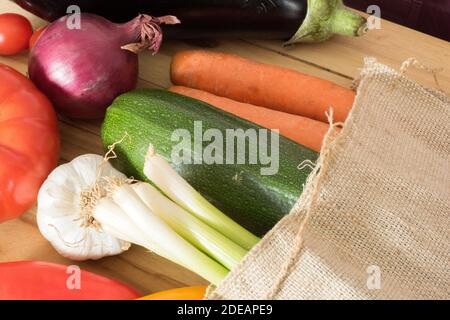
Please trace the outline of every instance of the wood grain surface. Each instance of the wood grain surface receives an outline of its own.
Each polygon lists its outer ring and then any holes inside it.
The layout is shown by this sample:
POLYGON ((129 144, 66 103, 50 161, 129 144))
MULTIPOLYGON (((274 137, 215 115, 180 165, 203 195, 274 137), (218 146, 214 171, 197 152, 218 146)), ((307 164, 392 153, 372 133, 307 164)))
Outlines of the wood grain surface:
MULTIPOLYGON (((366 36, 356 39, 336 36, 328 42, 283 48, 281 41, 238 40, 234 41, 215 41, 203 44, 214 50, 234 53, 259 61, 279 65, 330 80, 341 85, 349 87, 362 66, 364 57, 372 56, 395 68, 399 68, 403 61, 411 57, 417 58, 423 65, 445 68, 438 76, 439 85, 446 93, 450 92, 450 47, 449 43, 383 20, 380 30, 372 30, 366 36)), ((80 263, 76 263, 83 268, 124 282, 146 294, 165 289, 206 283, 201 278, 184 269, 137 246, 133 246, 129 251, 118 256, 80 263)), ((35 208, 17 219, 0 224, 0 261, 36 260, 70 264, 75 263, 58 255, 52 247, 40 234, 35 222, 35 208)), ((61 132, 62 145, 60 162, 64 163, 79 155, 90 153, 103 154, 102 144, 99 136, 101 121, 73 121, 61 119, 59 123, 61 132)), ((140 87, 159 87, 164 88, 170 86, 169 67, 172 55, 179 50, 198 47, 200 45, 186 42, 167 41, 163 45, 160 53, 154 56, 147 52, 140 53, 140 87)), ((10 1, 0 1, 0 13, 17 12, 27 16, 35 27, 42 26, 45 22, 24 11, 10 1)), ((18 56, 8 57, 0 57, 0 62, 9 65, 26 74, 28 52, 18 56)), ((428 86, 435 86, 433 78, 421 70, 409 70, 408 75, 428 86)))

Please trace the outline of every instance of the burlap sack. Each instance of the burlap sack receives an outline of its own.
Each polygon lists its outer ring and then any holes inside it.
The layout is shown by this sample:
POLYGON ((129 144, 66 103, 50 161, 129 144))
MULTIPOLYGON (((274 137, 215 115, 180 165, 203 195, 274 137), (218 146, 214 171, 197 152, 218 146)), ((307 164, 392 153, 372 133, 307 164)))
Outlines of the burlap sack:
POLYGON ((304 193, 296 206, 249 254, 218 288, 208 294, 209 299, 419 299, 450 298, 450 103, 445 95, 425 88, 372 59, 366 59, 362 73, 354 108, 341 133, 336 136, 333 124, 315 170, 308 180, 304 193))

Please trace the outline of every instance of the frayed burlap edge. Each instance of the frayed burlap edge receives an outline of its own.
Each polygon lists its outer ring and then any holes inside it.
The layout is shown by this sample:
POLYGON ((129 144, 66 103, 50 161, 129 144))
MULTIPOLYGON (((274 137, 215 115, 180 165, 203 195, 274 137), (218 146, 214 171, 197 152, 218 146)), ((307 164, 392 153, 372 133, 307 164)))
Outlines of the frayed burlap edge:
MULTIPOLYGON (((267 247, 271 245, 270 239, 275 232, 277 232, 277 227, 288 223, 294 217, 302 216, 303 218, 300 224, 293 243, 291 252, 281 268, 278 276, 274 281, 269 292, 259 298, 269 300, 274 299, 283 287, 284 282, 301 254, 303 241, 303 235, 308 223, 309 218, 313 214, 314 210, 320 190, 322 179, 327 173, 329 158, 331 152, 338 153, 345 141, 349 133, 346 125, 340 132, 337 128, 342 127, 343 123, 334 123, 332 107, 330 107, 330 111, 327 115, 330 126, 328 131, 324 139, 319 158, 314 169, 309 176, 305 185, 301 196, 288 215, 283 218, 244 258, 238 266, 230 272, 220 285, 221 286, 235 278, 245 268, 256 260, 260 252, 264 251, 267 247)), ((449 99, 445 92, 441 89, 438 79, 437 74, 443 70, 442 68, 432 68, 424 65, 414 58, 409 58, 402 63, 398 72, 391 68, 377 62, 376 58, 367 56, 364 60, 364 66, 361 70, 360 75, 353 81, 353 88, 357 89, 359 85, 365 78, 373 76, 381 69, 384 73, 394 74, 397 78, 414 83, 405 76, 409 68, 414 67, 429 73, 433 76, 437 89, 428 88, 424 86, 419 86, 424 93, 431 95, 443 101, 448 103, 449 99)), ((227 298, 218 293, 215 286, 210 285, 206 293, 204 299, 211 300, 222 300, 227 298)), ((360 96, 358 90, 354 103, 357 107, 360 96)), ((345 123, 352 121, 353 111, 351 111, 345 123)))

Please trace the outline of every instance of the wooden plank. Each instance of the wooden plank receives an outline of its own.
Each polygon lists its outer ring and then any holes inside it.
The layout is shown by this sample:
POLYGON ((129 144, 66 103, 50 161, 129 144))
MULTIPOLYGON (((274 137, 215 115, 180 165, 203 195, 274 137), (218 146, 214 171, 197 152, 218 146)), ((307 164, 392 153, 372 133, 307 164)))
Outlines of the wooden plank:
POLYGON ((192 273, 140 247, 136 246, 119 256, 109 257, 96 261, 75 262, 61 256, 55 251, 47 240, 42 237, 36 225, 35 218, 35 208, 18 219, 8 221, 0 225, 0 262, 24 260, 34 260, 45 261, 70 265, 77 265, 84 269, 127 283, 144 294, 171 288, 197 284, 207 284, 204 280, 192 273))
MULTIPOLYGON (((289 48, 282 48, 280 41, 219 41, 213 44, 207 42, 202 46, 214 50, 234 53, 259 61, 278 65, 297 70, 329 80, 344 86, 350 86, 352 80, 357 74, 364 56, 375 56, 381 61, 396 67, 408 57, 414 57, 431 66, 442 66, 447 69, 439 78, 443 87, 447 89, 450 81, 448 72, 449 52, 449 44, 388 22, 383 21, 381 30, 373 31, 363 38, 357 39, 337 37, 328 42, 312 45, 301 45, 289 48)), ((134 246, 127 252, 119 256, 105 258, 97 261, 75 262, 62 258, 40 234, 36 224, 35 207, 20 218, 0 224, 0 261, 31 260, 41 260, 67 264, 75 263, 86 269, 127 283, 144 293, 148 293, 160 290, 187 285, 202 284, 207 282, 192 273, 172 263, 141 248, 134 246)), ((84 153, 103 153, 102 143, 99 137, 101 121, 74 121, 62 118, 59 123, 62 143, 60 164, 84 153)), ((158 55, 152 55, 149 51, 140 54, 140 74, 139 87, 166 87, 170 85, 169 69, 171 58, 176 51, 197 48, 198 44, 170 41, 166 41, 158 55)), ((14 57, 0 57, 0 63, 5 63, 25 74, 27 69, 28 52, 14 57)), ((26 15, 35 27, 42 26, 45 22, 24 11, 11 2, 1 1, 0 12, 15 12, 26 15)), ((415 71, 410 73, 428 85, 433 84, 428 75, 415 71)))
POLYGON ((277 65, 292 69, 329 80, 340 85, 348 87, 352 84, 352 77, 342 76, 328 71, 323 68, 306 63, 290 57, 281 55, 266 49, 260 48, 254 45, 241 40, 234 41, 217 41, 213 47, 209 46, 200 46, 191 44, 187 42, 166 41, 163 45, 159 54, 153 56, 150 52, 142 52, 140 55, 140 77, 148 81, 166 88, 171 85, 169 70, 172 56, 178 51, 183 50, 204 48, 206 47, 210 50, 232 53, 261 62, 277 65))
MULTIPOLYGON (((448 93, 450 92, 450 43, 382 19, 380 30, 372 30, 361 38, 353 38, 341 36, 337 36, 326 42, 315 44, 299 45, 283 49, 281 41, 247 41, 250 43, 263 49, 267 49, 299 61, 323 68, 332 72, 352 78, 357 76, 362 65, 364 57, 374 56, 381 62, 398 69, 405 60, 412 57, 417 59, 426 66, 444 69, 438 76, 439 82, 442 89, 448 93)), ((427 86, 436 87, 432 76, 420 70, 410 69, 408 75, 427 86)))

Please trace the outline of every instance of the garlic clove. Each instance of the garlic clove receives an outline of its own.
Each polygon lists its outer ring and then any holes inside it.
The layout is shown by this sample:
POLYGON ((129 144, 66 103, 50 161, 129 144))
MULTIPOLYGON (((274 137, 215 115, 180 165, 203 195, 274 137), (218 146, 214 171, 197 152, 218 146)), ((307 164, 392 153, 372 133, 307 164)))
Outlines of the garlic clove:
POLYGON ((104 232, 101 227, 90 214, 86 214, 89 210, 82 210, 87 201, 92 199, 81 194, 91 188, 97 182, 99 169, 101 165, 100 176, 110 176, 126 179, 126 176, 115 169, 99 155, 87 154, 76 158, 70 162, 57 167, 48 177, 41 188, 38 197, 37 219, 39 228, 42 234, 54 247, 62 255, 73 260, 97 259, 107 256, 119 254, 129 248, 130 243, 116 238, 104 232))

